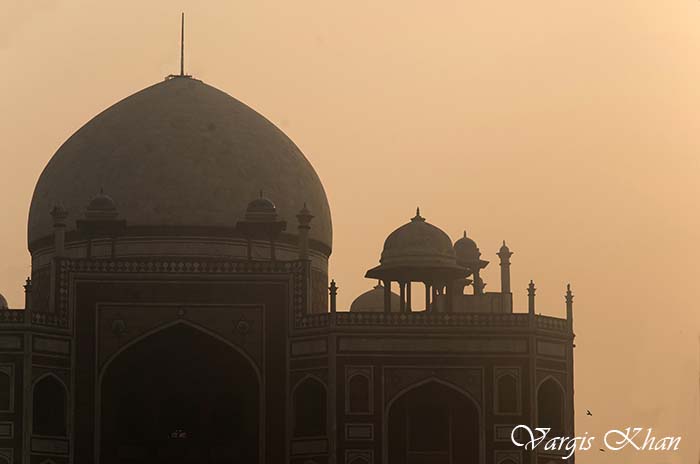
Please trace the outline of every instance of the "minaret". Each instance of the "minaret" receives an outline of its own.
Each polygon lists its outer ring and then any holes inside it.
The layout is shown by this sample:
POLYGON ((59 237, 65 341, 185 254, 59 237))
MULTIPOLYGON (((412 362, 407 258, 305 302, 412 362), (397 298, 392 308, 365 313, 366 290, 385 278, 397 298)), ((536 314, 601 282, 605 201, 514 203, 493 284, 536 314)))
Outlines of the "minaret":
POLYGON ((510 270, 510 258, 513 254, 509 249, 506 244, 505 239, 497 255, 500 259, 501 275, 501 293, 511 293, 510 270))
POLYGON ((531 316, 534 316, 535 312, 535 296, 536 288, 534 283, 532 279, 528 286, 528 311, 531 316))
POLYGON ((308 251, 308 238, 310 227, 310 223, 314 216, 310 212, 307 207, 305 202, 302 209, 296 216, 298 220, 299 260, 309 260, 308 251))
POLYGON ((570 329, 573 329, 573 300, 574 296, 571 290, 570 284, 567 284, 567 290, 565 295, 566 307, 567 323, 570 329))
POLYGON ((59 203, 50 211, 53 218, 54 234, 54 253, 55 257, 65 257, 65 238, 66 220, 69 212, 59 203))

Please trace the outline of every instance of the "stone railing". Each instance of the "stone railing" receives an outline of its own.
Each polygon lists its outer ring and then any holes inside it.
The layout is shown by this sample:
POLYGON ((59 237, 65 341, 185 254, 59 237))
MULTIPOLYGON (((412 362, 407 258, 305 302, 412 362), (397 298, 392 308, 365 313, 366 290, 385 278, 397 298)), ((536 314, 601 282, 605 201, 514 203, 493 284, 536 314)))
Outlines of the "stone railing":
POLYGON ((336 314, 337 325, 378 325, 401 326, 441 326, 452 327, 456 326, 487 327, 495 326, 500 327, 528 327, 528 314, 500 313, 457 313, 423 312, 401 313, 375 313, 345 312, 336 314))
MULTIPOLYGON (((337 327, 357 326, 372 327, 473 327, 526 328, 530 327, 530 315, 526 313, 446 313, 420 312, 404 313, 336 312, 305 315, 297 319, 297 328, 304 329, 323 328, 331 326, 334 321, 337 327)), ((535 328, 563 332, 568 332, 569 328, 566 320, 547 316, 534 316, 535 328)))
POLYGON ((330 323, 331 313, 319 313, 315 314, 310 314, 299 317, 296 322, 296 328, 303 329, 323 328, 328 327, 330 323))
POLYGON ((59 315, 54 313, 42 312, 31 312, 31 323, 34 325, 38 325, 52 327, 67 327, 67 321, 59 315))
POLYGON ((541 316, 537 315, 535 319, 537 328, 541 329, 550 330, 561 332, 565 332, 568 331, 568 322, 566 319, 562 319, 549 316, 541 316))
POLYGON ((26 314, 26 310, 0 310, 0 323, 21 324, 25 322, 26 314))

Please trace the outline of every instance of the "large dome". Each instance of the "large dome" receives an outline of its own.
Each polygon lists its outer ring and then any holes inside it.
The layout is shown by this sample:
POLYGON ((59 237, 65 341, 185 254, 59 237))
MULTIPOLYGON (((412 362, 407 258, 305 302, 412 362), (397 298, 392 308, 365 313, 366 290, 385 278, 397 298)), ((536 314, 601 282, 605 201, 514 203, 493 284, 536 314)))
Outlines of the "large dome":
POLYGON ((125 219, 129 227, 140 226, 157 230, 206 230, 234 228, 237 221, 243 219, 248 204, 262 189, 275 206, 280 219, 287 221, 289 233, 296 233, 296 215, 305 203, 314 216, 310 232, 311 246, 330 252, 332 241, 331 215, 327 199, 320 180, 310 163, 288 137, 260 114, 227 94, 196 79, 179 76, 151 86, 115 104, 92 119, 66 141, 47 164, 36 185, 29 214, 28 237, 30 251, 34 242, 52 234, 51 208, 59 202, 69 211, 71 224, 83 214, 87 205, 97 192, 104 191, 114 202, 121 218, 125 219))

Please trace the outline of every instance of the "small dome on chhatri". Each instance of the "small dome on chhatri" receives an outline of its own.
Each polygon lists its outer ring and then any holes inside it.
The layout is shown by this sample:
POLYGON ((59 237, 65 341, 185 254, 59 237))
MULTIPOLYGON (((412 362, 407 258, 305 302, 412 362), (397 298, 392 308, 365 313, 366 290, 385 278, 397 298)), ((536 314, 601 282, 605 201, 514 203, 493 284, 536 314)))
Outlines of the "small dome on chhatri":
POLYGON ((439 228, 427 222, 420 214, 421 210, 417 209, 416 216, 412 218, 410 222, 400 227, 390 234, 386 239, 380 261, 383 266, 445 266, 452 267, 456 265, 456 255, 450 237, 439 228))
MULTIPOLYGON (((384 312, 384 288, 381 284, 377 284, 374 288, 358 296, 353 302, 350 307, 351 312, 384 312)), ((400 296, 393 292, 391 292, 391 311, 398 311, 400 304, 400 296)))
POLYGON ((478 261, 480 258, 481 254, 475 241, 468 237, 466 231, 464 231, 463 237, 455 242, 454 247, 458 263, 470 263, 478 261))
POLYGON ((8 303, 4 296, 1 293, 0 296, 0 310, 6 310, 9 308, 8 303))
POLYGON ((86 209, 86 217, 90 219, 110 219, 118 216, 117 209, 114 200, 101 189, 99 193, 90 201, 86 209))
POLYGON ((247 207, 247 212, 276 212, 276 208, 273 202, 263 196, 263 192, 260 190, 260 196, 249 203, 247 207))
POLYGON ((257 221, 262 220, 276 220, 277 216, 275 204, 263 195, 263 191, 260 191, 260 196, 250 202, 247 207, 245 216, 247 220, 257 221))

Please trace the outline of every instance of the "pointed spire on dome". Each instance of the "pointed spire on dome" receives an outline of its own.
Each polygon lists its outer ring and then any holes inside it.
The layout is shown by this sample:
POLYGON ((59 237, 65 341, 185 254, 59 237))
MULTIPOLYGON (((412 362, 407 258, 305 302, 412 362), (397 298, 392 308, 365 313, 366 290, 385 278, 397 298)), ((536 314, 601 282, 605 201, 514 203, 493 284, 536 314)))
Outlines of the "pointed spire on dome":
POLYGON ((425 218, 422 217, 420 213, 420 209, 418 206, 416 209, 416 214, 412 219, 411 217, 411 221, 418 221, 425 222, 425 218))
POLYGON ((181 41, 180 72, 180 76, 184 76, 184 22, 184 12, 182 12, 181 15, 181 41))
POLYGON ((179 74, 171 74, 166 77, 166 81, 173 78, 183 77, 188 78, 192 77, 190 74, 185 74, 184 67, 184 29, 185 23, 184 12, 181 12, 181 26, 180 61, 180 67, 179 74))

